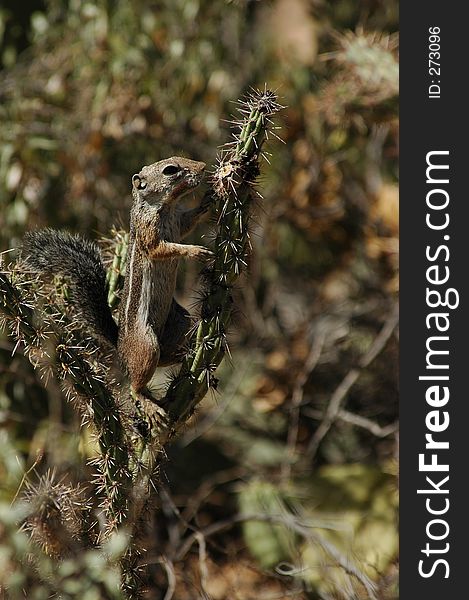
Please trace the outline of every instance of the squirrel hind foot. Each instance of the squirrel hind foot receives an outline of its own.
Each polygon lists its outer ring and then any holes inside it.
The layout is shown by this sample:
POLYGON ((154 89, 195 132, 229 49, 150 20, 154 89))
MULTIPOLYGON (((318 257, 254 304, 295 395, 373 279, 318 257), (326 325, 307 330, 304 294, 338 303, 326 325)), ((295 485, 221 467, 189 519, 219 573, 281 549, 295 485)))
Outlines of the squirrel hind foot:
POLYGON ((169 431, 170 427, 170 423, 168 415, 162 406, 158 402, 146 387, 138 391, 131 388, 131 395, 135 402, 136 412, 134 418, 134 427, 143 438, 148 439, 159 435, 163 431, 169 431))

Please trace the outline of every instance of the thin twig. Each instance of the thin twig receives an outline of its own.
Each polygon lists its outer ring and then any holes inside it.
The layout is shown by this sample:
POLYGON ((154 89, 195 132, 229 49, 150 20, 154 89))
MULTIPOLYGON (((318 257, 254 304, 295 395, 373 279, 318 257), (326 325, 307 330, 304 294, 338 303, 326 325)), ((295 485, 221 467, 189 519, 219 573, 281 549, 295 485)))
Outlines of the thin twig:
MULTIPOLYGON (((399 425, 397 421, 386 426, 382 427, 377 423, 367 418, 342 409, 341 409, 336 418, 367 430, 377 437, 382 438, 386 437, 394 433, 399 429, 399 425)), ((302 412, 306 415, 319 420, 323 418, 323 412, 318 410, 311 409, 307 409, 302 412)))
POLYGON ((304 394, 304 387, 317 364, 321 355, 325 339, 325 332, 321 329, 314 337, 310 352, 298 377, 293 391, 291 403, 289 428, 287 439, 287 450, 285 458, 282 465, 281 474, 282 479, 285 480, 289 478, 291 473, 291 467, 295 456, 298 434, 300 407, 302 403, 304 394))
POLYGON ((210 597, 206 590, 206 586, 208 578, 207 557, 206 547, 206 543, 205 538, 201 532, 197 532, 195 535, 198 543, 199 549, 199 560, 200 582, 202 590, 207 597, 210 597))
POLYGON ((173 563, 166 558, 167 557, 161 556, 157 562, 163 566, 166 572, 168 585, 165 595, 163 600, 172 600, 176 587, 176 578, 175 571, 173 563))
POLYGON ((363 573, 358 569, 348 557, 343 555, 337 547, 331 542, 327 540, 313 530, 323 528, 312 524, 308 524, 300 521, 291 515, 243 514, 238 513, 227 519, 213 523, 197 532, 192 533, 184 542, 175 555, 175 561, 183 560, 195 542, 199 540, 200 534, 205 538, 230 528, 240 523, 251 521, 268 522, 270 523, 281 524, 293 530, 312 543, 316 544, 322 548, 332 558, 350 575, 354 577, 364 586, 368 593, 371 600, 377 600, 374 593, 375 587, 372 581, 363 573))
POLYGON ((237 480, 242 479, 246 472, 246 467, 235 466, 235 467, 217 472, 214 474, 206 478, 200 486, 191 496, 188 500, 184 509, 180 515, 182 518, 183 522, 188 523, 195 517, 200 506, 203 502, 213 491, 218 486, 237 480))
POLYGON ((35 468, 41 461, 43 457, 43 451, 39 449, 35 460, 31 467, 26 471, 25 471, 19 484, 16 492, 9 506, 12 507, 16 501, 17 498, 28 476, 35 468))
POLYGON ((383 349, 390 338, 399 321, 399 315, 397 303, 393 308, 388 318, 369 349, 360 360, 358 366, 350 370, 336 389, 331 398, 321 423, 316 431, 309 444, 306 453, 310 458, 314 458, 321 442, 327 434, 338 415, 342 404, 350 390, 360 376, 363 370, 367 368, 383 349))
POLYGON ((386 426, 382 427, 373 421, 369 419, 342 409, 339 413, 339 418, 344 421, 357 426, 368 430, 377 437, 385 438, 399 430, 399 424, 397 421, 386 426))

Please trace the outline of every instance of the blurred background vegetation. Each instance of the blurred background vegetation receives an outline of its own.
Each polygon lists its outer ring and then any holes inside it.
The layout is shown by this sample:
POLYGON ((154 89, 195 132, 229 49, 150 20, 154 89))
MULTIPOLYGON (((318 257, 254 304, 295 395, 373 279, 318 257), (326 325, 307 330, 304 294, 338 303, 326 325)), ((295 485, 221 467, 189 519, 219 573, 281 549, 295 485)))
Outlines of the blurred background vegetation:
MULTIPOLYGON (((204 400, 189 427, 169 451, 146 544, 148 598, 176 599, 359 598, 397 599, 397 407, 398 127, 397 0, 90 0, 36 0, 26 3, 2 0, 0 14, 0 251, 18 247, 25 230, 46 226, 69 229, 97 239, 115 227, 127 227, 130 202, 130 176, 145 164, 180 154, 214 165, 218 145, 226 142, 235 100, 253 87, 276 89, 285 108, 275 120, 282 143, 273 137, 265 149, 271 153, 263 167, 249 269, 235 293, 236 314, 230 334, 231 358, 218 370, 218 390, 204 400)), ((9 582, 9 597, 46 598, 59 591, 62 598, 111 598, 114 572, 93 555, 70 559, 59 576, 38 583, 37 570, 24 558, 38 551, 16 530, 21 510, 8 508, 25 483, 54 468, 58 499, 63 475, 79 482, 88 480, 86 461, 94 455, 89 435, 53 380, 44 383, 21 352, 5 335, 0 340, 0 590, 9 582)), ((195 303, 199 266, 186 264, 179 269, 178 296, 187 307, 195 303)), ((192 239, 209 234, 208 225, 200 225, 192 239)))

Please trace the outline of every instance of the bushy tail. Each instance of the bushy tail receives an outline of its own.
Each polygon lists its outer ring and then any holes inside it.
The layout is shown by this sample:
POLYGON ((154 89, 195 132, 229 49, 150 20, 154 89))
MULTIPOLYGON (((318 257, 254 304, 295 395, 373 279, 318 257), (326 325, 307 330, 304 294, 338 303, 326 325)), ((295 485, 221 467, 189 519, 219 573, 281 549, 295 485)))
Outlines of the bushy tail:
POLYGON ((26 268, 42 276, 50 277, 58 274, 65 277, 70 286, 70 302, 82 316, 92 333, 99 338, 103 338, 114 346, 117 344, 118 328, 112 316, 107 300, 108 287, 106 281, 106 273, 99 248, 92 242, 75 235, 51 229, 38 230, 24 235, 22 257, 26 268))

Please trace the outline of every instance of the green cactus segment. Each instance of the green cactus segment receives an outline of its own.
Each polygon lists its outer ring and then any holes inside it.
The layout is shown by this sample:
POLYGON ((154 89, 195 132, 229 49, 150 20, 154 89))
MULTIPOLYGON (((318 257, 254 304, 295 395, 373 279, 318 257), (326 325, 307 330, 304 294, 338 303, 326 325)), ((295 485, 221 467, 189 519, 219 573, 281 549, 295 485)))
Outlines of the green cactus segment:
POLYGON ((37 329, 31 324, 33 311, 29 305, 22 301, 22 295, 20 290, 14 286, 10 280, 4 273, 0 273, 0 310, 3 314, 3 319, 10 324, 11 332, 17 339, 24 338, 29 345, 36 345, 38 341, 37 329))
POLYGON ((213 384, 213 372, 221 362, 226 350, 226 330, 229 324, 232 305, 231 289, 246 266, 249 247, 249 222, 253 199, 253 186, 259 174, 259 163, 264 142, 272 125, 271 117, 281 108, 273 91, 252 92, 245 102, 241 102, 240 111, 244 118, 235 126, 240 131, 234 134, 234 141, 224 149, 218 159, 218 164, 212 179, 212 195, 215 203, 218 228, 215 244, 215 257, 213 265, 206 273, 207 285, 201 309, 201 320, 179 373, 170 386, 164 400, 173 424, 183 423, 213 384))
POLYGON ((100 379, 83 356, 83 351, 75 351, 68 340, 66 344, 58 343, 56 347, 56 363, 61 366, 64 375, 72 385, 75 393, 89 403, 91 410, 92 418, 97 434, 101 457, 96 463, 99 474, 97 482, 100 486, 103 497, 103 506, 108 514, 108 531, 113 530, 123 519, 127 512, 127 506, 128 496, 131 484, 131 477, 128 466, 129 456, 129 444, 115 399, 109 389, 100 379))
MULTIPOLYGON (((217 219, 217 233, 214 246, 214 261, 205 271, 206 281, 200 319, 179 373, 170 385, 162 404, 142 404, 136 397, 133 423, 116 398, 117 385, 109 379, 109 368, 91 341, 77 335, 76 325, 57 307, 38 281, 25 281, 24 275, 17 277, 14 270, 0 274, 0 315, 18 345, 22 344, 32 363, 58 379, 85 419, 93 422, 99 447, 99 457, 94 461, 98 476, 94 482, 102 498, 105 527, 99 539, 100 543, 122 524, 132 532, 132 537, 121 556, 122 586, 128 598, 137 597, 141 584, 139 577, 139 534, 140 520, 151 493, 151 481, 157 476, 162 449, 171 436, 190 416, 196 405, 215 384, 213 374, 227 350, 226 333, 232 312, 232 288, 247 265, 249 249, 249 223, 262 148, 272 124, 270 117, 280 109, 274 92, 252 92, 240 108, 242 116, 232 143, 222 150, 212 180, 211 196, 217 219)), ((128 234, 117 231, 110 247, 110 266, 107 277, 109 306, 113 309, 117 307, 123 283, 128 244, 128 234)), ((62 290, 62 281, 55 282, 62 290)))
POLYGON ((350 33, 339 38, 340 48, 336 55, 337 61, 350 68, 359 79, 369 88, 373 87, 388 95, 398 94, 399 64, 392 51, 398 42, 393 36, 361 33, 356 34, 350 33))
POLYGON ((117 306, 120 298, 119 293, 123 286, 125 275, 125 271, 127 259, 129 237, 129 233, 117 231, 113 239, 113 244, 114 248, 113 253, 113 258, 111 266, 107 272, 108 296, 108 303, 111 309, 115 309, 117 306))
POLYGON ((0 273, 0 312, 18 345, 22 343, 32 363, 53 372, 64 385, 69 395, 81 407, 86 419, 92 419, 97 433, 101 456, 98 466, 100 482, 104 499, 103 504, 106 510, 111 529, 121 521, 126 514, 128 491, 131 481, 128 469, 128 445, 124 428, 116 402, 109 388, 104 382, 104 376, 95 367, 94 350, 76 338, 71 325, 67 323, 63 315, 51 305, 44 306, 43 310, 31 308, 35 300, 30 290, 14 282, 5 273, 0 273), (50 348, 42 347, 42 342, 50 339, 54 340, 55 355, 51 357, 50 348))

